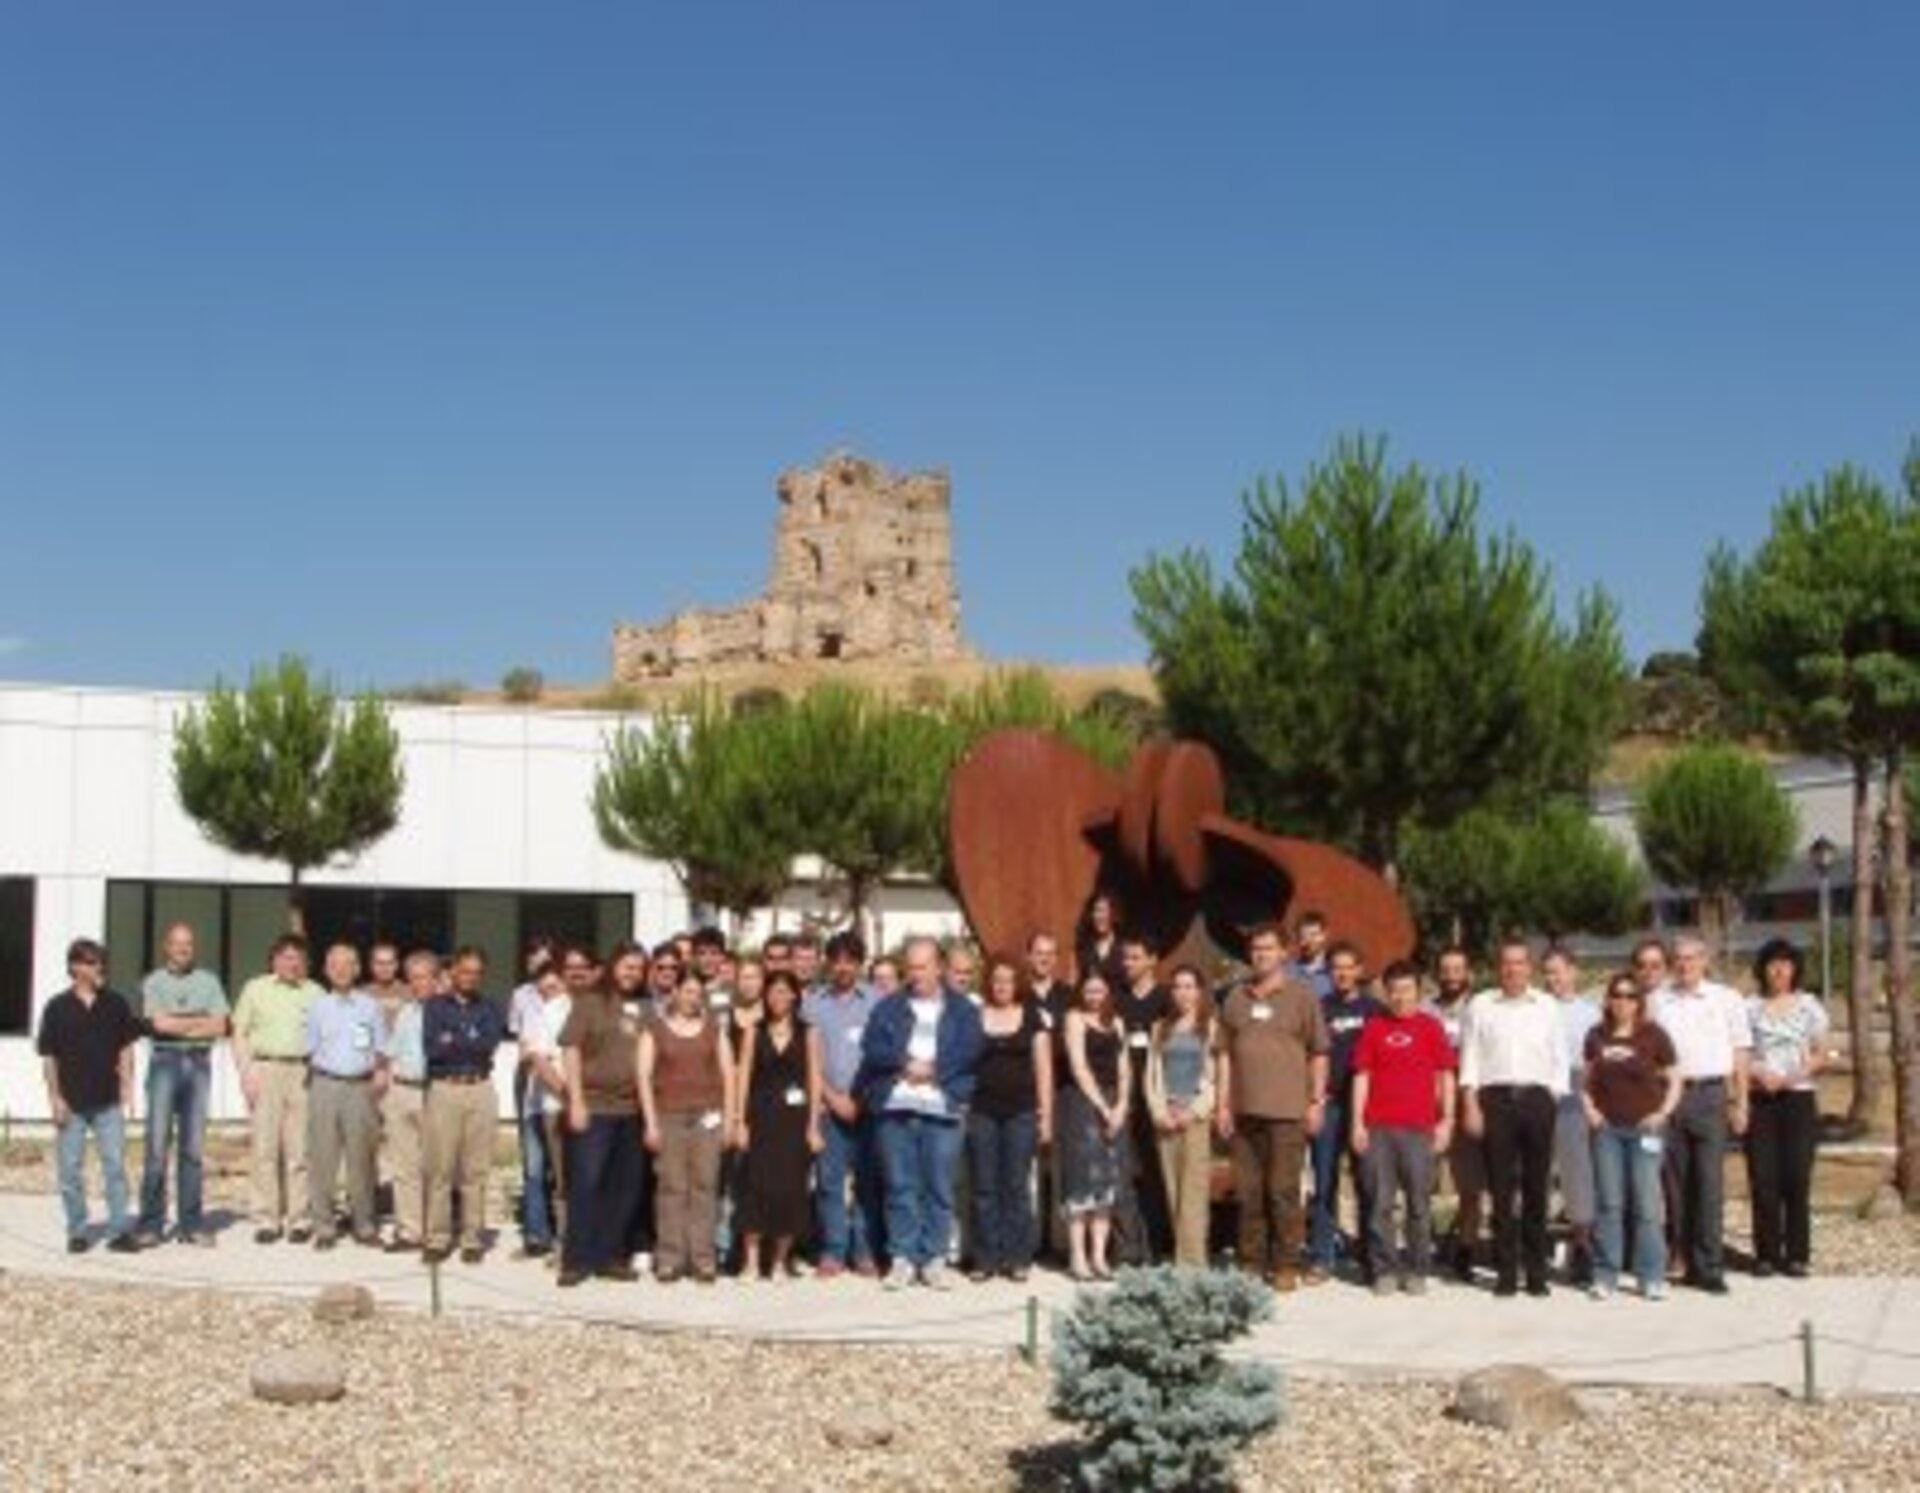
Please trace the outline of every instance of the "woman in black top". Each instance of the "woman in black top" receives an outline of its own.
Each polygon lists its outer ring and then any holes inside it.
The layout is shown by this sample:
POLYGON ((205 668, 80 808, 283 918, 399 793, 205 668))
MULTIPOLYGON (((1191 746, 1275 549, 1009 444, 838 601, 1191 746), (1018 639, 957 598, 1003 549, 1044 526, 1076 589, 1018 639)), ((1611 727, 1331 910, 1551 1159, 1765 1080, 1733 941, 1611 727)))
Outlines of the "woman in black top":
POLYGON ((997 1274, 1024 1281, 1038 1244, 1031 1198, 1032 1168, 1038 1144, 1050 1144, 1053 1087, 1050 1037, 1033 1002, 1020 999, 1020 974, 1013 960, 1000 955, 989 962, 981 1017, 985 1038, 966 1130, 973 1219, 971 1278, 981 1282, 997 1274))
POLYGON ((1127 1124, 1132 1074, 1123 1054, 1126 1032, 1115 1011, 1112 989, 1096 970, 1083 976, 1065 1027, 1065 1045, 1072 1078, 1061 1099, 1062 1197, 1070 1231, 1071 1272, 1076 1280, 1111 1279, 1109 1252, 1113 1212, 1119 1197, 1122 1134, 1127 1124))
POLYGON ((743 1237, 742 1279, 760 1278, 763 1240, 770 1242, 772 1272, 775 1278, 791 1273, 793 1241, 807 1230, 811 1217, 810 1174, 812 1157, 823 1148, 818 1116, 822 1100, 818 1036, 795 1014, 801 997, 796 978, 787 970, 768 974, 763 999, 764 1017, 743 1035, 737 1130, 745 1159, 740 1180, 738 1221, 743 1237))

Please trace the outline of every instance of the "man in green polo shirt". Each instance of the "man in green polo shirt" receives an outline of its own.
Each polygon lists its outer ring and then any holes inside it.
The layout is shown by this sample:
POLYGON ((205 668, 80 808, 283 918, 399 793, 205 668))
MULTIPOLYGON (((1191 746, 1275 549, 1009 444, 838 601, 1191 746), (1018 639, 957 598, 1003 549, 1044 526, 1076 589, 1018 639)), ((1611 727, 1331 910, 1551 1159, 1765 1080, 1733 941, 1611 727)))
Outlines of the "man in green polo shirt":
POLYGON ((196 965, 196 938, 192 927, 179 922, 166 929, 162 947, 164 963, 143 981, 140 1013, 144 1029, 152 1039, 147 1078, 147 1115, 138 1235, 143 1245, 157 1244, 165 1233, 168 1151, 177 1145, 178 1164, 177 1209, 179 1240, 188 1244, 211 1244, 214 1236, 205 1228, 203 1212, 203 1157, 211 1088, 211 1048, 228 1030, 229 1002, 218 977, 196 965))
POLYGON ((308 1017, 311 1006, 324 992, 307 978, 307 942, 297 934, 286 934, 275 940, 269 955, 270 972, 250 980, 242 989, 232 1019, 233 1056, 251 1115, 251 1206, 258 1244, 273 1243, 284 1232, 294 1244, 310 1239, 307 1139, 308 1017))

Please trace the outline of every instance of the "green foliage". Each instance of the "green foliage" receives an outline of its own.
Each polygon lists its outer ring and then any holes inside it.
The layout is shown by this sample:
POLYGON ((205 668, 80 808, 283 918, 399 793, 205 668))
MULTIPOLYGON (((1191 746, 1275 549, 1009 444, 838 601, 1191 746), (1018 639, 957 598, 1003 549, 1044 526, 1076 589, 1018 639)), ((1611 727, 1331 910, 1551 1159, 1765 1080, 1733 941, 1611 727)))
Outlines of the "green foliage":
POLYGON ((645 700, 641 692, 631 685, 616 683, 590 695, 582 702, 585 708, 615 713, 635 713, 643 707, 645 700))
POLYGON ((1154 701, 1128 690, 1109 686, 1097 692, 1087 702, 1084 712, 1087 716, 1101 717, 1111 721, 1136 743, 1157 735, 1165 729, 1164 713, 1154 701))
POLYGON ((1113 715, 1091 709, 1075 712, 1062 698, 1042 672, 1030 668, 991 675, 971 690, 949 700, 942 715, 953 737, 953 761, 957 761, 978 740, 997 729, 1032 728, 1054 731, 1110 769, 1124 765, 1136 741, 1128 727, 1113 715))
POLYGON ((544 693, 545 685, 544 675, 538 670, 527 666, 518 666, 508 670, 502 678, 501 693, 507 701, 518 704, 528 704, 538 701, 544 693))
POLYGON ((356 853, 391 830, 398 820, 404 785, 399 740, 383 705, 369 696, 342 707, 328 682, 312 678, 305 661, 290 656, 271 669, 256 669, 244 691, 217 684, 202 704, 188 707, 177 727, 173 760, 176 789, 182 806, 211 840, 232 851, 282 862, 297 888, 303 873, 336 857, 356 853))
POLYGON ((742 915, 772 900, 787 886, 793 860, 803 847, 789 743, 778 717, 742 718, 729 711, 715 696, 702 692, 663 708, 646 728, 626 727, 612 734, 594 787, 593 808, 598 831, 609 846, 673 864, 691 898, 742 915))
POLYGON ((1492 808, 1473 809, 1440 831, 1417 829, 1407 837, 1404 870, 1407 889, 1425 941, 1430 948, 1458 938, 1475 955, 1490 955, 1498 938, 1514 932, 1541 932, 1555 938, 1578 931, 1609 936, 1629 931, 1639 918, 1645 891, 1645 877, 1628 848, 1596 826, 1580 803, 1562 800, 1548 804, 1531 817, 1514 817, 1492 808))
POLYGON ((1721 745, 1688 747, 1652 770, 1643 782, 1634 817, 1646 861, 1655 874, 1670 886, 1695 888, 1723 934, 1739 898, 1759 890, 1782 869, 1793 852, 1798 830, 1796 810, 1764 763, 1737 748, 1721 745))
POLYGON ((1161 1267, 1122 1271, 1116 1289, 1102 1294, 1082 1293, 1059 1329, 1054 1349, 1053 1415, 1083 1427, 1087 1437, 1080 1473, 1089 1488, 1194 1492, 1233 1488, 1232 1458, 1237 1450, 1280 1422, 1281 1410, 1276 1372, 1263 1365, 1226 1362, 1221 1349, 1273 1314, 1269 1288, 1240 1274, 1161 1267))
POLYGON ((1705 669, 1737 706, 1744 722, 1768 731, 1799 750, 1862 759, 1882 756, 1895 744, 1920 738, 1920 489, 1899 498, 1862 470, 1846 465, 1784 498, 1775 508, 1769 535, 1745 560, 1724 545, 1710 557, 1702 592, 1700 650, 1705 669))
POLYGON ((747 718, 784 711, 789 703, 787 696, 779 689, 761 686, 743 690, 732 698, 731 710, 736 717, 747 718))
POLYGON ((1711 736, 1729 724, 1729 708, 1716 682, 1706 675, 1696 654, 1681 652, 1662 652, 1648 656, 1632 689, 1631 730, 1640 733, 1689 740, 1711 736))
POLYGON ((1376 866, 1396 863, 1402 833, 1412 824, 1443 825, 1489 800, 1523 804, 1552 793, 1583 793, 1627 711, 1628 683, 1613 604, 1600 592, 1583 596, 1570 626, 1554 615, 1547 572, 1530 548, 1510 535, 1481 538, 1477 486, 1469 476, 1435 477, 1417 466, 1389 467, 1384 440, 1345 439, 1325 464, 1311 467, 1297 493, 1282 480, 1260 482, 1245 499, 1240 548, 1231 579, 1217 579, 1207 558, 1193 551, 1152 560, 1131 576, 1136 608, 1172 727, 1219 750, 1240 810, 1257 821, 1351 845, 1376 866))
POLYGON ((386 699, 397 702, 436 705, 456 705, 462 703, 469 691, 466 682, 452 679, 406 684, 393 687, 382 692, 386 699))

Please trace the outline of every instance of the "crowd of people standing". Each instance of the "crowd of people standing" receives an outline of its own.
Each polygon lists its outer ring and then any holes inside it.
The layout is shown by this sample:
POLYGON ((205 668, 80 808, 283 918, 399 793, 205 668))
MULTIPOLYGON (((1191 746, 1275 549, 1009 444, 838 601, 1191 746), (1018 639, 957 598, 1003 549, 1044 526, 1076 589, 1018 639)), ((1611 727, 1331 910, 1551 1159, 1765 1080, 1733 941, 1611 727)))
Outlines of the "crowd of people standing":
POLYGON ((1647 941, 1589 997, 1570 953, 1520 941, 1498 947, 1492 985, 1476 990, 1465 950, 1441 950, 1429 983, 1411 962, 1375 971, 1316 914, 1253 930, 1245 961, 1222 984, 1128 929, 1106 894, 1091 905, 1069 982, 1056 939, 1037 933, 1017 956, 917 938, 875 960, 853 933, 771 937, 753 958, 735 953, 716 929, 606 952, 538 939, 505 1005, 489 1000, 483 952, 438 953, 332 943, 313 982, 305 940, 285 934, 234 1000, 197 960, 194 930, 176 924, 135 1004, 107 986, 105 949, 81 939, 69 951, 70 986, 47 1005, 40 1028, 70 1250, 91 1247, 82 1163, 92 1137, 106 1178, 108 1248, 130 1254, 170 1237, 191 1245, 210 1244, 202 1164, 214 1050, 225 1041, 249 1109, 251 1229, 257 1242, 376 1247, 477 1264, 484 1257, 499 1111, 496 1055, 511 1049, 522 1254, 551 1259, 561 1287, 590 1280, 875 1276, 893 1288, 1025 1276, 1050 1255, 1081 1281, 1105 1280, 1122 1263, 1234 1264, 1289 1292, 1347 1274, 1382 1294, 1423 1292, 1437 1267, 1469 1281, 1489 1262, 1496 1295, 1548 1294, 1554 1273, 1604 1299, 1629 1282, 1656 1300, 1672 1279, 1724 1293, 1724 1154, 1743 1142, 1750 1180, 1754 1274, 1808 1272, 1817 1075, 1828 1057, 1825 1009, 1803 987, 1800 953, 1777 940, 1760 949, 1751 997, 1713 980, 1699 940, 1647 941), (123 1156, 137 1043, 147 1043, 144 1172, 130 1201, 123 1156), (1226 1193, 1238 1216, 1230 1241, 1215 1240, 1216 1203, 1226 1193), (1451 1198, 1451 1228, 1437 1231, 1435 1198, 1451 1198))

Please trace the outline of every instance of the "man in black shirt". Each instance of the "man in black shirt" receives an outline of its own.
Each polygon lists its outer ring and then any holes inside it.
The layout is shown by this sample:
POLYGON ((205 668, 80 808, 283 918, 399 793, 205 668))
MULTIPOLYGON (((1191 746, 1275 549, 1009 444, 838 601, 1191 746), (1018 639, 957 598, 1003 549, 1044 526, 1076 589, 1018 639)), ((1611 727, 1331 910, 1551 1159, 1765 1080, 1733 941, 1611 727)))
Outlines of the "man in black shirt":
POLYGON ((68 948, 70 988, 53 998, 43 1012, 36 1046, 43 1063, 51 1116, 56 1127, 59 1187, 66 1218, 69 1252, 82 1254, 90 1245, 85 1189, 86 1138, 92 1134, 99 1152, 107 1200, 109 1249, 128 1254, 138 1249, 131 1230, 125 1162, 125 1112, 130 1108, 133 1085, 132 1049, 141 1031, 126 999, 105 987, 106 951, 93 940, 79 939, 68 948))
POLYGON ((1114 991, 1116 1010, 1125 1028, 1134 1102, 1130 1107, 1128 1129, 1131 1157, 1124 1157, 1115 1214, 1119 1260, 1126 1265, 1147 1265, 1172 1253, 1172 1232, 1151 1111, 1144 1101, 1146 1069, 1154 1026, 1167 1015, 1170 1001, 1166 989, 1158 983, 1156 953, 1147 939, 1137 934, 1125 934, 1118 941, 1123 981, 1114 991))
POLYGON ((1323 1124, 1312 1145, 1314 1196, 1310 1226, 1309 1275, 1332 1276, 1338 1252, 1350 1247, 1358 1259, 1363 1277, 1372 1284, 1366 1229, 1370 1197, 1364 1174, 1350 1151, 1353 1057, 1367 1021, 1385 1012, 1385 1006, 1363 988, 1361 956, 1352 944, 1342 941, 1329 946, 1326 963, 1332 990, 1320 1000, 1330 1043, 1329 1078, 1323 1124), (1350 1244, 1339 1231, 1338 1191, 1342 1169, 1351 1173, 1358 1205, 1358 1226, 1350 1244))

